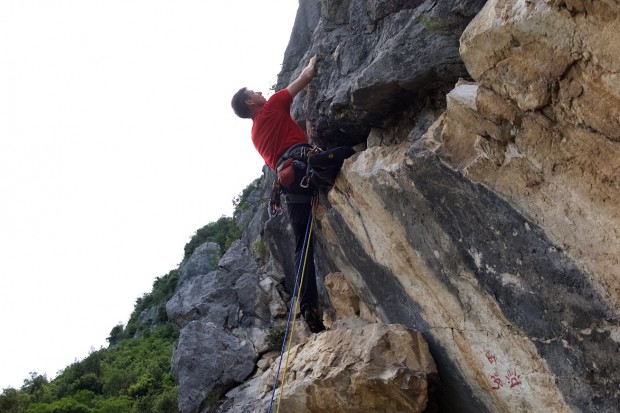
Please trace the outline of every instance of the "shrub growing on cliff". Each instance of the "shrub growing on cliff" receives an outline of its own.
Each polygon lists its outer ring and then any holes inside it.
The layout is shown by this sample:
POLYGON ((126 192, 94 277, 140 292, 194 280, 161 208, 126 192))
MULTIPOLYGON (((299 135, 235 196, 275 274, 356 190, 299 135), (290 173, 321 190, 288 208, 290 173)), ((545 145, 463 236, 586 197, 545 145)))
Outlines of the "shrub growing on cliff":
POLYGON ((112 329, 107 339, 112 347, 122 340, 149 333, 151 325, 140 325, 140 317, 143 312, 153 308, 157 315, 155 320, 149 320, 155 322, 159 326, 165 326, 167 323, 167 314, 165 308, 167 302, 173 295, 177 285, 179 276, 178 270, 172 270, 166 276, 156 278, 153 284, 152 291, 137 299, 132 313, 126 326, 119 324, 112 329))
POLYGON ((264 182, 264 175, 251 182, 237 197, 235 197, 232 202, 234 209, 233 217, 237 218, 239 214, 250 210, 252 205, 250 201, 250 195, 257 189, 263 186, 264 182))
POLYGON ((29 413, 92 413, 92 410, 86 405, 82 403, 71 397, 67 397, 47 404, 34 403, 27 411, 29 413))
POLYGON ((226 251, 235 240, 241 237, 241 231, 233 218, 222 216, 218 221, 210 223, 197 230, 195 235, 191 239, 185 246, 184 251, 184 259, 188 259, 197 247, 206 242, 216 242, 220 247, 221 251, 226 251))
POLYGON ((113 328, 108 339, 110 347, 91 352, 87 357, 68 366, 51 382, 44 376, 33 371, 20 390, 6 389, 0 395, 0 412, 13 413, 178 413, 177 386, 170 373, 173 342, 178 338, 178 331, 168 322, 165 313, 165 304, 173 294, 178 280, 178 270, 173 270, 165 276, 156 278, 151 292, 138 299, 126 328, 119 324, 113 328), (145 310, 157 309, 155 326, 150 319, 147 326, 140 326, 140 316, 145 310))
POLYGON ((242 213, 250 210, 252 206, 250 196, 254 191, 262 186, 265 178, 261 176, 248 185, 239 195, 232 200, 234 208, 233 217, 222 216, 216 222, 212 222, 197 230, 188 243, 184 246, 184 259, 188 259, 197 247, 206 242, 214 242, 218 244, 222 252, 226 251, 234 241, 240 238, 242 234, 242 230, 237 224, 237 219, 242 213))
POLYGON ((284 337, 286 329, 286 326, 277 326, 279 327, 274 327, 267 331, 267 343, 270 350, 275 351, 279 351, 282 347, 284 341, 284 337))
POLYGON ((166 326, 156 328, 148 337, 121 340, 116 347, 95 351, 83 360, 71 364, 53 380, 49 381, 43 376, 33 373, 20 390, 5 389, 0 398, 0 412, 15 413, 177 413, 177 395, 178 387, 171 376, 170 365, 172 354, 172 346, 179 333, 172 334, 166 326))

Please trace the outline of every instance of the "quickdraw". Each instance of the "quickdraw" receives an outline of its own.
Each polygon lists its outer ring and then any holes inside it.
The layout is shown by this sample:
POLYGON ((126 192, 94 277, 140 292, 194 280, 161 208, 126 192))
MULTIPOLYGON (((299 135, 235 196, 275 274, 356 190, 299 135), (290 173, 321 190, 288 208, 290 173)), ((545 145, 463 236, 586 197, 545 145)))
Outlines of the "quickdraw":
POLYGON ((315 146, 307 151, 306 174, 302 179, 300 183, 300 187, 305 188, 303 189, 309 188, 314 172, 310 165, 309 158, 313 155, 319 153, 324 150, 319 147, 315 146))
POLYGON ((268 212, 270 219, 274 218, 282 213, 281 202, 282 187, 279 180, 275 179, 272 185, 272 191, 268 208, 268 212))

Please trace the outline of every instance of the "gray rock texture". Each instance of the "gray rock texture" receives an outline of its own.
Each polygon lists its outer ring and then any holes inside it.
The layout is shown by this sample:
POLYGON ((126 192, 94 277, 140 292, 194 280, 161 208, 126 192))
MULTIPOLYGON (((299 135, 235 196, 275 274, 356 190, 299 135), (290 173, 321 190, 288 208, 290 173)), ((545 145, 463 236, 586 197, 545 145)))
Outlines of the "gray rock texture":
POLYGON ((619 149, 616 136, 620 104, 617 78, 618 63, 611 58, 619 44, 612 34, 619 29, 618 4, 611 2, 595 5, 585 2, 556 5, 544 2, 489 1, 462 36, 460 50, 471 75, 479 82, 461 82, 447 96, 447 109, 424 135, 402 133, 404 122, 393 132, 382 130, 369 135, 400 136, 400 141, 367 140, 369 148, 347 164, 329 199, 330 203, 321 222, 326 261, 344 274, 361 298, 386 322, 397 322, 424 331, 438 366, 444 390, 442 411, 615 411, 619 403, 620 365, 618 332, 619 254, 619 149))
MULTIPOLYGON (((167 304, 166 309, 170 320, 181 328, 191 321, 196 320, 210 321, 223 327, 234 328, 245 323, 252 324, 247 318, 253 316, 242 312, 241 306, 247 303, 240 303, 240 296, 247 296, 247 290, 253 288, 258 289, 258 279, 248 272, 256 269, 256 265, 251 257, 247 253, 247 248, 240 242, 236 242, 220 260, 219 268, 208 273, 195 276, 186 286, 181 285, 167 304)), ((201 249, 197 248, 194 254, 202 255, 201 249)), ((189 261, 193 261, 193 254, 189 261)))
POLYGON ((191 256, 180 264, 179 269, 179 279, 177 288, 180 288, 187 284, 191 284, 192 280, 200 275, 206 274, 216 269, 221 253, 220 248, 216 242, 207 242, 197 247, 191 256))
MULTIPOLYGON (((436 367, 424 339, 420 333, 395 324, 369 323, 354 317, 341 320, 325 333, 314 335, 303 343, 292 348, 284 388, 279 385, 271 411, 276 411, 278 404, 280 411, 303 413, 316 413, 320 412, 343 413, 351 412, 370 413, 381 411, 397 413, 418 413, 431 411, 429 400, 429 389, 435 385, 437 378, 436 367)), ((267 410, 270 403, 277 362, 270 370, 228 393, 225 402, 218 411, 236 413, 267 410)))
POLYGON ((181 331, 181 335, 175 347, 173 355, 173 374, 179 385, 179 409, 181 413, 198 412, 203 406, 203 401, 213 394, 227 389, 242 382, 254 371, 257 355, 250 341, 239 339, 223 328, 211 322, 200 320, 195 320, 186 325, 181 331))
POLYGON ((285 63, 279 79, 279 86, 284 88, 303 66, 298 65, 301 55, 305 61, 315 54, 318 58, 317 74, 314 81, 298 98, 293 107, 293 112, 298 120, 305 123, 308 135, 320 146, 353 145, 365 141, 371 128, 383 125, 412 105, 419 109, 431 102, 441 105, 444 97, 459 77, 467 76, 467 72, 459 55, 459 37, 469 21, 484 4, 481 0, 459 1, 378 0, 328 0, 319 2, 302 0, 289 48, 285 55, 285 63), (316 21, 312 36, 308 42, 308 26, 316 21), (314 7, 320 7, 318 14, 314 7))
MULTIPOLYGON (((620 401, 620 84, 620 4, 614 0, 589 1, 513 0, 465 1, 350 0, 302 1, 277 85, 283 87, 298 74, 312 55, 319 56, 318 73, 309 87, 294 101, 293 114, 314 142, 322 146, 354 145, 361 151, 346 162, 333 190, 320 195, 321 203, 316 212, 316 259, 325 321, 331 331, 312 336, 296 335, 297 372, 285 392, 297 411, 330 412, 311 389, 325 386, 328 366, 342 359, 322 359, 320 353, 339 354, 341 343, 329 339, 338 328, 341 338, 362 327, 338 321, 351 316, 378 329, 395 325, 423 335, 441 380, 435 403, 426 405, 427 412, 616 412, 620 401), (315 383, 303 381, 317 371, 315 383)), ((292 244, 285 214, 268 221, 263 209, 251 221, 251 233, 221 260, 219 269, 198 276, 178 290, 166 309, 188 341, 186 328, 198 322, 254 344, 246 356, 260 366, 255 377, 229 391, 218 411, 257 411, 265 407, 273 354, 261 347, 259 330, 282 325, 286 298, 278 281, 292 277, 292 244), (257 256, 256 241, 268 248, 257 256)), ((192 346, 174 352, 177 371, 191 377, 192 346)), ((184 386, 181 404, 204 397, 216 384, 200 387, 184 386)), ((355 399, 340 411, 367 412, 355 399)), ((370 386, 354 397, 372 394, 370 386)), ((341 380, 333 388, 349 389, 341 380)), ((274 177, 266 173, 266 189, 274 177)))
MULTIPOLYGON (((183 413, 196 413, 202 409, 204 400, 222 392, 243 381, 254 371, 259 353, 269 351, 265 344, 265 332, 256 331, 260 327, 265 329, 274 325, 274 318, 285 314, 285 305, 276 289, 277 282, 272 280, 268 275, 260 276, 257 265, 246 246, 237 240, 220 260, 218 268, 210 272, 192 277, 190 281, 178 286, 174 295, 168 302, 166 308, 170 321, 180 328, 181 334, 173 353, 172 368, 179 385, 179 410, 183 413)), ((201 261, 205 250, 198 247, 187 262, 192 263, 196 254, 201 261)))

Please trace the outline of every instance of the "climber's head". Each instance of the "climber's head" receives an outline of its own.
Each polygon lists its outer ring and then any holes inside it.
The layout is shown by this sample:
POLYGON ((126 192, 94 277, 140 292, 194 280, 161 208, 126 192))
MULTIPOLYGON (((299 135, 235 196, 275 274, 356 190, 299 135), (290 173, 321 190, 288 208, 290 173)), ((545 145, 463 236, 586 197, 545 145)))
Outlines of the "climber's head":
POLYGON ((231 105, 235 113, 238 116, 242 118, 253 118, 254 116, 266 102, 265 98, 262 94, 262 92, 255 92, 252 90, 248 90, 245 86, 238 91, 234 95, 231 102, 231 105))

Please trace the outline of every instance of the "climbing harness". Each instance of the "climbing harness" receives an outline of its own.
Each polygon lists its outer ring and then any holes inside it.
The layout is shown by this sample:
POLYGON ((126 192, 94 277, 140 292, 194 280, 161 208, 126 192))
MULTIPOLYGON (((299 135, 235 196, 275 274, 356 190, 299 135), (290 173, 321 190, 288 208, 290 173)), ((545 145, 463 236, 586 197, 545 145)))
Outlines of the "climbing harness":
POLYGON ((310 201, 311 195, 305 194, 290 194, 286 193, 285 188, 295 182, 296 175, 297 171, 304 170, 304 176, 300 179, 299 187, 303 189, 310 188, 314 172, 310 166, 309 157, 324 151, 322 148, 305 144, 296 144, 289 148, 281 157, 276 166, 276 172, 277 176, 272 186, 272 191, 268 209, 269 217, 273 218, 281 213, 281 197, 284 192, 288 203, 301 203, 310 201), (304 197, 304 199, 296 199, 300 197, 304 197))
POLYGON ((278 367, 276 371, 271 398, 269 406, 268 413, 271 413, 280 372, 285 349, 286 347, 286 358, 280 391, 276 409, 276 413, 279 413, 282 397, 284 390, 289 359, 290 352, 296 317, 293 316, 295 310, 299 303, 301 294, 301 286, 303 282, 308 253, 308 249, 311 238, 314 221, 314 211, 316 204, 316 200, 313 200, 313 206, 308 221, 305 234, 302 253, 302 258, 298 266, 293 292, 294 299, 290 303, 288 319, 283 340, 278 367))

